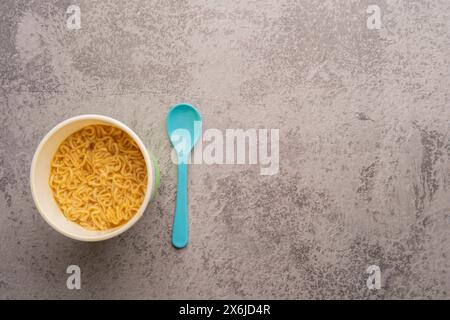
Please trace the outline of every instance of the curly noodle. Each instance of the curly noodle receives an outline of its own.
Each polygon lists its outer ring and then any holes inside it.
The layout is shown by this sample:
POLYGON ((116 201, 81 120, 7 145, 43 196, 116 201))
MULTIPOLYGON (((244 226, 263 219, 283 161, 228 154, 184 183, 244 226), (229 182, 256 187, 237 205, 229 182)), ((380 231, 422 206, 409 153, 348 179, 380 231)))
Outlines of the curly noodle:
POLYGON ((142 204, 147 189, 147 170, 144 158, 139 148, 135 142, 127 133, 116 127, 104 125, 90 125, 70 135, 59 147, 52 160, 49 184, 58 205, 66 218, 77 223, 86 229, 95 230, 104 230, 118 226, 132 218, 142 204))

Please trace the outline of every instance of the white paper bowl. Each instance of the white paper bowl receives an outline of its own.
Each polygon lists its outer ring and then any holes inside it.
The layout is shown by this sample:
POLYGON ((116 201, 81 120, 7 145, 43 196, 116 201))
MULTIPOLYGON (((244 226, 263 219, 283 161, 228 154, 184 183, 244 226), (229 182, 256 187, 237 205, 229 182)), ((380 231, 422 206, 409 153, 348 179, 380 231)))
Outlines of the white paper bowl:
POLYGON ((98 115, 81 115, 65 120, 52 129, 41 141, 34 155, 31 166, 30 181, 32 196, 38 210, 46 222, 53 228, 60 233, 70 238, 82 241, 99 241, 108 239, 123 233, 136 223, 142 216, 147 204, 155 193, 159 183, 159 174, 156 162, 150 155, 140 138, 127 126, 121 122, 110 117, 98 115), (69 220, 62 213, 53 197, 52 191, 49 185, 50 165, 54 154, 59 146, 68 136, 86 126, 96 124, 100 124, 111 125, 120 128, 132 137, 138 145, 142 153, 146 163, 148 178, 147 190, 143 201, 137 213, 128 221, 122 225, 114 228, 102 231, 94 231, 85 229, 76 223, 69 220))

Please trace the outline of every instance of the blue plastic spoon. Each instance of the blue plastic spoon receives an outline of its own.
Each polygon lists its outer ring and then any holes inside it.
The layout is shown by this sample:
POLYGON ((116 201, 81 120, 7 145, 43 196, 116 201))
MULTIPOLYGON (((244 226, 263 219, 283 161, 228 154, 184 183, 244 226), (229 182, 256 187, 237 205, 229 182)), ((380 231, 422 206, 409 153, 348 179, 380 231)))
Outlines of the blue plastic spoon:
POLYGON ((183 103, 173 106, 168 113, 166 122, 169 138, 177 154, 178 170, 178 181, 175 211, 172 232, 172 245, 177 248, 182 248, 186 246, 188 242, 188 207, 187 184, 187 164, 191 151, 198 140, 202 133, 202 119, 197 109, 191 105, 183 103))

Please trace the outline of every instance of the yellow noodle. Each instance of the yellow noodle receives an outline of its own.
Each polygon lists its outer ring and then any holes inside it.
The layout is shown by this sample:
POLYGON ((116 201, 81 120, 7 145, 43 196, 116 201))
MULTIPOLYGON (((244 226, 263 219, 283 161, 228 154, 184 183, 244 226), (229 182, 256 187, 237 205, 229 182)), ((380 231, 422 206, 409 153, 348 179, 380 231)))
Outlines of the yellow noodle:
POLYGON ((136 214, 145 196, 147 185, 147 169, 142 153, 134 140, 119 128, 105 125, 92 125, 83 128, 71 135, 62 142, 52 159, 50 176, 48 182, 57 203, 66 218, 77 223, 83 227, 92 230, 104 230, 118 226, 126 222, 136 214))

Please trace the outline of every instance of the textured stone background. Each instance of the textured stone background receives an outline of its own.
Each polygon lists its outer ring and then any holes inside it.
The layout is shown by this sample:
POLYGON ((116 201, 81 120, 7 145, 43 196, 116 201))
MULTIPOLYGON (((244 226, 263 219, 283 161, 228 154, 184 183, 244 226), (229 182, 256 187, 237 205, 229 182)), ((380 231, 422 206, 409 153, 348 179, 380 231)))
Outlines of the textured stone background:
POLYGON ((0 64, 1 78, 0 107, 0 298, 394 298, 450 298, 450 142, 450 4, 449 0, 343 1, 302 0, 260 1, 30 1, 0 0, 0 64), (98 113, 112 116, 131 126, 158 157, 163 181, 158 195, 140 222, 120 237, 100 243, 82 243, 67 239, 51 229, 40 217, 31 198, 28 179, 31 156, 44 134, 61 120, 83 113, 98 113), (176 167, 170 161, 164 121, 169 105, 183 101, 197 105, 204 115, 205 128, 280 128, 280 173, 274 176, 259 176, 259 166, 193 165, 190 169, 190 246, 179 252, 170 246, 170 231, 174 207, 176 167), (66 267, 74 263, 82 268, 82 291, 66 290, 66 267), (70 4, 81 5, 81 31, 66 30, 64 13, 70 4), (369 291, 366 286, 366 268, 373 263, 382 269, 382 290, 369 291), (367 5, 376 4, 382 8, 382 30, 367 30, 367 5))

